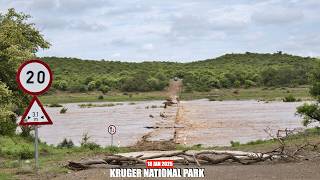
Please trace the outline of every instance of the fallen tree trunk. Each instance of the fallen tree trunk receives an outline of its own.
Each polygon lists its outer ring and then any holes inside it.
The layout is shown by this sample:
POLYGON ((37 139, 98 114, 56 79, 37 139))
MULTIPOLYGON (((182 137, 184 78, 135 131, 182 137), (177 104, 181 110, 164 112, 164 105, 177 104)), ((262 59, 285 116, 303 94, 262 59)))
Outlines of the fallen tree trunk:
POLYGON ((268 160, 272 160, 272 158, 280 157, 278 153, 272 154, 265 154, 259 153, 255 154, 249 153, 243 154, 226 152, 208 151, 204 151, 196 153, 189 153, 185 151, 178 151, 180 152, 167 153, 150 156, 144 157, 141 155, 134 157, 127 157, 120 155, 108 155, 102 160, 90 160, 82 162, 74 162, 70 161, 67 167, 73 170, 82 170, 87 169, 91 167, 91 165, 101 164, 116 165, 122 166, 129 165, 142 165, 146 164, 146 160, 153 159, 157 159, 170 158, 174 161, 175 165, 179 164, 188 165, 193 164, 199 166, 203 164, 218 164, 226 162, 231 162, 239 163, 245 165, 264 161, 268 160))

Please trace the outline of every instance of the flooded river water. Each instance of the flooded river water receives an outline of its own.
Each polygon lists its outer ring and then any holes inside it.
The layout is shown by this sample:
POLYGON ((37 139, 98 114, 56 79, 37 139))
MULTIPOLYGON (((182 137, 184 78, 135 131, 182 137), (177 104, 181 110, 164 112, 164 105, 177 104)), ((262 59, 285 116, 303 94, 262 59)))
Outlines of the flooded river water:
MULTIPOLYGON (((83 134, 86 133, 91 136, 91 140, 103 146, 110 144, 110 136, 107 131, 107 126, 111 124, 117 126, 117 132, 114 136, 114 144, 124 146, 132 145, 138 141, 142 136, 153 131, 153 129, 147 129, 146 126, 155 126, 161 121, 172 121, 171 124, 183 127, 176 130, 176 141, 180 143, 186 143, 187 145, 202 144, 206 146, 221 145, 230 145, 231 140, 235 141, 246 142, 253 140, 268 138, 268 135, 262 130, 268 127, 275 130, 287 128, 291 129, 301 127, 301 118, 295 115, 296 107, 304 103, 302 102, 289 103, 277 102, 271 102, 267 103, 254 101, 220 101, 197 100, 181 102, 180 108, 174 107, 170 107, 166 110, 173 114, 179 109, 178 118, 164 119, 159 117, 160 113, 165 109, 158 107, 162 105, 162 101, 149 101, 132 103, 124 102, 120 105, 109 107, 80 108, 78 103, 66 104, 63 105, 69 110, 64 114, 59 114, 60 108, 46 108, 54 123, 52 126, 42 126, 39 131, 40 139, 50 144, 57 144, 65 138, 71 139, 78 146, 83 134), (150 108, 155 104, 158 108, 150 108)), ((163 136, 173 137, 165 133, 174 133, 167 128, 163 131, 158 132, 163 136)))
POLYGON ((186 127, 178 131, 178 142, 189 144, 189 145, 202 144, 206 146, 221 146, 230 145, 230 141, 238 141, 242 143, 260 139, 267 139, 271 137, 263 130, 267 128, 271 129, 274 136, 278 129, 284 130, 286 128, 291 129, 298 128, 302 128, 301 117, 295 115, 296 107, 303 104, 303 102, 296 102, 288 103, 273 101, 275 102, 259 102, 254 100, 246 101, 219 101, 211 102, 207 100, 197 100, 193 101, 182 102, 180 111, 182 111, 178 123, 186 127))

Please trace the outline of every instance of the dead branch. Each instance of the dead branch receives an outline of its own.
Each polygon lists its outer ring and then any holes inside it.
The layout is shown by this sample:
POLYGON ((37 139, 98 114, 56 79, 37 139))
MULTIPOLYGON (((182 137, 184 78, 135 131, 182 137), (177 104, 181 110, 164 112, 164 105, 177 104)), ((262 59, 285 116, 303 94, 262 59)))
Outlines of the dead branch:
MULTIPOLYGON (((319 150, 320 143, 316 144, 313 144, 309 142, 299 145, 297 145, 295 150, 286 145, 286 136, 293 133, 287 129, 284 131, 286 135, 285 137, 280 136, 280 131, 278 131, 276 136, 271 133, 271 129, 269 128, 264 131, 272 138, 279 142, 279 146, 274 149, 270 151, 264 152, 242 152, 220 151, 209 150, 197 152, 187 152, 187 150, 167 153, 160 154, 148 156, 139 155, 135 157, 128 157, 120 155, 108 155, 102 160, 91 160, 80 162, 76 162, 70 161, 67 166, 69 169, 76 170, 82 170, 90 168, 94 165, 100 164, 115 165, 121 166, 126 165, 144 165, 146 162, 146 160, 157 159, 169 158, 173 160, 175 164, 191 165, 195 165, 200 166, 204 164, 211 165, 225 163, 236 163, 246 165, 267 161, 279 160, 286 161, 296 161, 305 159, 309 159, 304 156, 300 152, 308 150, 319 150)), ((320 155, 316 155, 315 157, 319 157, 320 155)))

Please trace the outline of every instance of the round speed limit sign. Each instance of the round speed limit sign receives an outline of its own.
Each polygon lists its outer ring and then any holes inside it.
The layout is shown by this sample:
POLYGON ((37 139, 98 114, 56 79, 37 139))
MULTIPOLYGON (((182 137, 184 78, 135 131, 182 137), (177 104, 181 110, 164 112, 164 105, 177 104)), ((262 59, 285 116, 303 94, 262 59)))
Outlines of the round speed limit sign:
POLYGON ((109 134, 114 135, 116 132, 116 126, 112 125, 110 125, 109 127, 108 125, 108 130, 109 134))
POLYGON ((27 61, 20 66, 17 73, 16 78, 17 81, 20 88, 25 92, 32 95, 38 95, 42 94, 47 91, 50 87, 52 83, 53 76, 51 71, 48 65, 42 61, 37 59, 35 60, 31 60, 27 61))

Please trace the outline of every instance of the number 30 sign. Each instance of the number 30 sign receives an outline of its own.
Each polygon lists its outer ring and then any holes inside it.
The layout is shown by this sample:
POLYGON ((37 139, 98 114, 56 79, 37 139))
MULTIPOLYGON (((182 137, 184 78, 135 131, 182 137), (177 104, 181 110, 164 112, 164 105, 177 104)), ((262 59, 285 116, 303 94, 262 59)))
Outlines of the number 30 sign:
POLYGON ((45 63, 39 60, 29 60, 31 61, 27 61, 19 67, 16 79, 20 88, 25 92, 32 95, 38 95, 42 94, 47 91, 50 87, 52 82, 53 76, 51 71, 48 65, 45 63))

